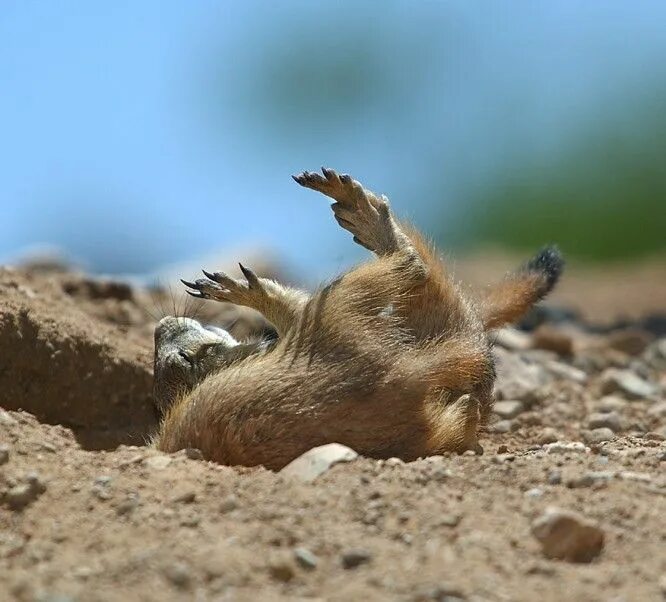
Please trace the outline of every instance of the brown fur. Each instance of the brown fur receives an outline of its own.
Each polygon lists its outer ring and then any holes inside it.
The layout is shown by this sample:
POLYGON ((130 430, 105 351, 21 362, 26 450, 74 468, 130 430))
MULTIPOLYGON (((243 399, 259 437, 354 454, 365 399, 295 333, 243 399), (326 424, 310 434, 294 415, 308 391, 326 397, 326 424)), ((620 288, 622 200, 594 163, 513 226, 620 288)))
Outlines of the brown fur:
MULTIPOLYGON (((462 294, 433 249, 414 229, 398 225, 385 200, 362 188, 358 182, 325 169, 323 176, 307 172, 295 178, 300 184, 323 192, 337 201, 332 207, 339 225, 353 233, 355 241, 376 253, 377 259, 357 267, 308 298, 273 282, 264 281, 245 268, 246 286, 221 274, 207 274, 210 279, 189 283, 200 297, 241 303, 258 309, 279 322, 280 338, 270 352, 251 356, 213 373, 168 409, 155 444, 167 452, 187 447, 200 448, 206 458, 225 464, 263 465, 276 470, 310 448, 329 442, 343 443, 368 456, 412 459, 425 455, 476 448, 478 427, 491 413, 494 370, 486 328, 497 322, 488 301, 480 310, 462 294)), ((508 288, 501 300, 512 291, 516 300, 511 306, 527 308, 534 295, 528 287, 508 288)), ((498 316, 518 315, 518 310, 500 310, 498 316)))

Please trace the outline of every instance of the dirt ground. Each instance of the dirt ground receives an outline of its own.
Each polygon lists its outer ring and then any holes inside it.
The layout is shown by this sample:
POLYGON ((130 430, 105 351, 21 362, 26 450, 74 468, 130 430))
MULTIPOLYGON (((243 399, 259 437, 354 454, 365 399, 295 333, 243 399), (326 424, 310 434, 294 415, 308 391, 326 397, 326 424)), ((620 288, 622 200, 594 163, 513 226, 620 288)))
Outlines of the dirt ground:
MULTIPOLYGON (((571 269, 551 303, 530 317, 521 329, 497 334, 497 417, 480 439, 486 453, 433 457, 406 464, 397 459, 381 461, 363 458, 334 466, 310 484, 268 470, 219 466, 199 459, 195 449, 164 456, 145 445, 159 420, 152 404, 152 332, 156 318, 175 309, 221 325, 230 324, 241 337, 264 326, 256 316, 227 306, 174 304, 167 294, 38 265, 28 269, 0 268, 0 600, 44 601, 171 600, 306 600, 505 601, 520 600, 623 601, 666 600, 666 263, 655 261, 636 267, 571 269), (604 541, 588 563, 554 558, 536 535, 535 522, 550 508, 573 512, 604 541)), ((510 261, 477 259, 457 263, 460 275, 476 283, 509 267, 510 261)))

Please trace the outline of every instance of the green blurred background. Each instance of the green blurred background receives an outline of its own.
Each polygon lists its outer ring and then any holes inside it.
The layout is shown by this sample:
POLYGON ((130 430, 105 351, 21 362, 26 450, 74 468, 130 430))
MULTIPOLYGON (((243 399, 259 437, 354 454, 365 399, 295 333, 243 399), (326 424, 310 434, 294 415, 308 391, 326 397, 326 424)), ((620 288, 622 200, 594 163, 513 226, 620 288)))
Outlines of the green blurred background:
POLYGON ((664 254, 666 247, 666 7, 663 1, 583 3, 575 1, 422 2, 214 2, 210 0, 95 3, 76 1, 46 3, 5 0, 0 7, 0 208, 0 260, 9 260, 46 244, 98 272, 148 274, 163 265, 216 252, 242 255, 249 248, 267 248, 314 279, 334 273, 363 255, 331 221, 324 201, 296 187, 289 174, 326 165, 348 172, 391 198, 395 211, 412 219, 446 248, 463 251, 496 245, 526 252, 546 242, 558 242, 569 258, 594 261, 629 260, 664 254))

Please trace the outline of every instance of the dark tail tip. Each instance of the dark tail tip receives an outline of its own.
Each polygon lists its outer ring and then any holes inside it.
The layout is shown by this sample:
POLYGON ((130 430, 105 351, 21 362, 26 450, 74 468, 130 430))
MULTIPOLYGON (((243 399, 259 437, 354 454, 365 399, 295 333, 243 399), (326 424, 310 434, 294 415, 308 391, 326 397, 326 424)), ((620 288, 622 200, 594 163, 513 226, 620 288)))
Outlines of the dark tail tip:
POLYGON ((542 274, 545 280, 542 295, 547 294, 555 285, 558 281, 563 271, 565 263, 564 259, 558 247, 554 245, 550 245, 543 248, 531 259, 526 263, 523 269, 529 272, 542 274))

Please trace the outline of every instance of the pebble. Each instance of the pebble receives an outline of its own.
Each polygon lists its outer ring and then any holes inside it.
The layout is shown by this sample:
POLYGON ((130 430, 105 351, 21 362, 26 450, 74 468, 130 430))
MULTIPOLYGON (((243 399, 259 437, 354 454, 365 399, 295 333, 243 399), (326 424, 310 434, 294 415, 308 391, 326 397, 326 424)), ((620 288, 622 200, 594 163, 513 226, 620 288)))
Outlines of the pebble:
POLYGON ((489 426, 488 429, 489 431, 494 433, 503 434, 508 433, 513 430, 513 422, 510 420, 501 420, 489 426))
POLYGON ((185 454, 188 459, 195 460, 202 460, 204 459, 203 454, 200 449, 194 448, 186 448, 185 450, 185 454))
POLYGON ((344 569, 353 569, 370 562, 373 556, 368 551, 360 549, 353 549, 344 552, 341 556, 341 562, 344 569))
POLYGON ((294 567, 290 559, 281 554, 271 559, 269 566, 269 573, 273 579, 286 583, 292 580, 295 575, 294 567))
POLYGON ((306 548, 302 547, 298 547, 294 549, 294 556, 298 564, 302 567, 308 570, 316 569, 318 562, 318 558, 311 551, 306 548))
POLYGON ((604 428, 609 429, 614 432, 620 432, 623 428, 623 422, 620 416, 616 412, 612 411, 611 412, 599 413, 594 413, 590 415, 587 422, 590 429, 597 429, 604 428))
POLYGON ((462 519, 462 516, 458 514, 443 514, 439 519, 437 524, 442 526, 451 527, 455 527, 459 524, 462 519))
POLYGON ((653 405, 647 410, 647 414, 659 418, 666 418, 666 401, 662 401, 664 402, 659 402, 653 405))
POLYGON ((557 485, 561 483, 562 481, 562 476, 561 471, 557 470, 551 470, 548 475, 547 480, 548 484, 553 485, 557 485))
POLYGON ((522 331, 511 328, 504 328, 499 330, 495 334, 495 343, 500 346, 513 351, 523 351, 532 347, 532 339, 530 335, 522 331))
POLYGON ((130 493, 125 500, 121 501, 116 508, 116 513, 118 516, 122 516, 130 514, 135 510, 139 503, 139 496, 135 493, 130 493))
POLYGON ((165 575, 170 582, 177 587, 182 589, 186 589, 190 586, 192 579, 191 571, 188 566, 180 562, 176 562, 165 567, 164 572, 165 575))
POLYGON ((172 459, 168 455, 162 454, 151 456, 144 459, 143 462, 146 466, 154 470, 162 470, 171 464, 172 459))
POLYGON ((581 442, 556 442, 543 446, 547 453, 552 454, 562 454, 571 452, 580 453, 585 453, 587 450, 586 446, 581 442))
POLYGON ((18 425, 18 421, 11 416, 6 410, 0 409, 0 425, 9 426, 14 426, 18 425))
POLYGON ((541 365, 534 363, 529 363, 516 354, 499 347, 494 349, 494 353, 497 364, 497 370, 498 376, 495 388, 498 399, 519 400, 529 404, 537 401, 538 397, 537 391, 552 378, 546 370, 541 365))
POLYGON ((3 445, 4 446, 0 446, 0 466, 6 464, 9 460, 9 449, 8 447, 3 445))
POLYGON ((311 449, 295 459, 283 468, 280 473, 304 482, 311 482, 324 473, 337 463, 345 462, 349 462, 357 458, 358 454, 349 447, 336 443, 331 443, 311 449))
POLYGON ((545 427, 539 434, 537 438, 537 443, 540 445, 544 445, 558 441, 560 437, 556 430, 551 427, 545 427))
POLYGON ((522 402, 515 400, 505 400, 496 402, 493 409, 493 412, 503 419, 509 420, 514 418, 525 410, 524 404, 522 402))
POLYGON ((543 554, 548 558, 566 560, 572 562, 589 562, 599 555, 603 547, 604 541, 604 533, 598 526, 579 514, 571 511, 552 507, 547 509, 545 513, 532 522, 532 533, 541 544, 543 554))
POLYGON ((611 429, 603 427, 605 428, 597 428, 590 430, 583 431, 582 434, 584 441, 589 444, 596 444, 601 443, 612 440, 615 436, 614 432, 611 429))
POLYGON ((42 495, 46 490, 46 485, 36 473, 30 473, 25 478, 24 482, 17 484, 12 487, 5 493, 4 500, 11 510, 20 511, 27 507, 42 495))
POLYGON ((185 489, 175 494, 173 498, 172 497, 173 502, 177 503, 190 504, 196 502, 196 492, 191 489, 185 489))
POLYGON ((602 394, 622 393, 630 399, 642 399, 652 397, 656 392, 656 387, 633 372, 629 370, 625 370, 614 368, 609 368, 602 373, 601 380, 601 388, 602 394))
POLYGON ((651 342, 651 336, 645 331, 637 329, 626 329, 616 331, 608 335, 607 340, 607 345, 611 348, 633 356, 641 355, 651 342))
POLYGON ((620 397, 614 396, 603 396, 597 405, 597 410, 600 412, 618 412, 624 410, 627 406, 628 402, 620 397))
POLYGON ((546 367, 554 376, 564 378, 580 384, 586 383, 588 379, 588 375, 584 371, 567 364, 557 361, 549 360, 545 365, 546 367))
POLYGON ((555 352, 559 355, 566 356, 572 355, 574 350, 574 342, 572 337, 565 332, 547 325, 542 325, 535 330, 533 334, 533 346, 538 349, 542 349, 555 352))
POLYGON ((237 508, 238 508, 238 499, 234 494, 230 494, 221 501, 219 509, 221 513, 227 513, 231 512, 237 508))

